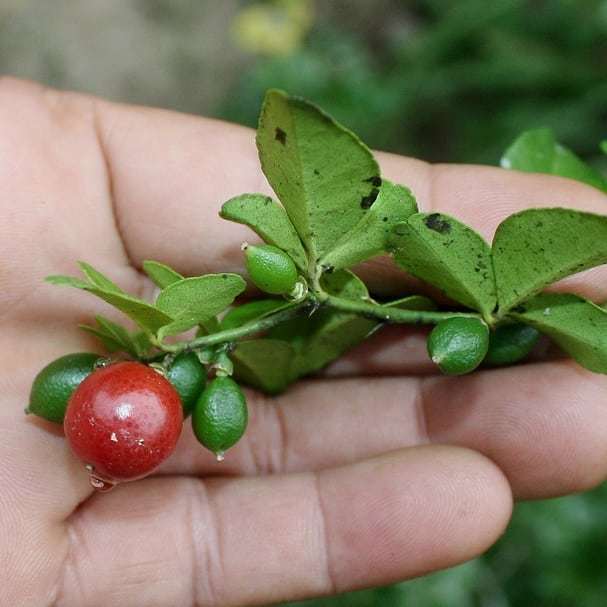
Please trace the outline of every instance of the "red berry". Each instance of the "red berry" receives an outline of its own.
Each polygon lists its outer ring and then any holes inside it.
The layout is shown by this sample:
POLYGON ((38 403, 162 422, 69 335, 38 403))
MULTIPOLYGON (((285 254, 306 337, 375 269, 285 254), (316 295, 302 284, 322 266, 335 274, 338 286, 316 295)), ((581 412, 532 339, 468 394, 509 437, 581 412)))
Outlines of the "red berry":
POLYGON ((171 454, 175 447, 182 428, 183 414, 179 395, 169 381, 148 366, 135 362, 120 362, 95 371, 80 384, 69 400, 64 422, 65 435, 74 454, 85 463, 91 474, 91 482, 96 489, 107 489, 117 482, 138 479, 150 473, 171 454))

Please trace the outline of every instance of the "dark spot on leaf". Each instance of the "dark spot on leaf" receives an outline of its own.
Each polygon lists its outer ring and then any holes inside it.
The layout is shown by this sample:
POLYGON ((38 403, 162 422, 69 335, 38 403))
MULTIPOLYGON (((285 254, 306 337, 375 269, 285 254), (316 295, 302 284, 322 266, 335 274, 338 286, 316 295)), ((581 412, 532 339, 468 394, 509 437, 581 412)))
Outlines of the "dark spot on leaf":
POLYGON ((371 183, 375 188, 379 188, 382 184, 382 180, 380 176, 373 176, 369 178, 364 180, 364 182, 371 183))
POLYGON ((320 171, 319 173, 318 169, 314 169, 314 171, 313 171, 315 175, 319 176, 320 175, 320 171))
POLYGON ((226 274, 221 274, 221 278, 223 279, 227 279, 228 277, 228 275, 226 274))
POLYGON ((287 136, 286 132, 280 128, 278 126, 275 130, 275 140, 279 141, 282 145, 286 145, 287 136))
POLYGON ((384 222, 386 222, 390 219, 387 217, 383 217, 382 220, 384 222))
POLYGON ((451 224, 447 220, 443 219, 439 213, 433 213, 424 219, 424 223, 428 228, 441 234, 445 234, 451 232, 451 224))
POLYGON ((363 209, 369 209, 373 204, 377 198, 379 191, 378 187, 374 187, 369 195, 361 197, 360 206, 363 209))
POLYGON ((522 314, 528 311, 526 307, 522 305, 519 305, 513 308, 513 310, 514 312, 522 314))
POLYGON ((536 228, 540 228, 543 227, 543 222, 541 221, 537 221, 535 225, 536 228))

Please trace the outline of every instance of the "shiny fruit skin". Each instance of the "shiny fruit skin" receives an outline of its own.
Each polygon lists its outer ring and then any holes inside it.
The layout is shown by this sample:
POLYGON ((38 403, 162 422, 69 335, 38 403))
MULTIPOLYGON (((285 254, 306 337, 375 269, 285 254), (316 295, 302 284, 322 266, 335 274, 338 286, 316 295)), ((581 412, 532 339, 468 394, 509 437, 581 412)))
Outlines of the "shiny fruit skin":
POLYGON ((86 464, 92 466, 95 476, 113 482, 133 480, 147 475, 173 452, 181 431, 183 416, 179 395, 169 381, 148 366, 135 362, 121 362, 97 370, 81 383, 70 399, 64 422, 64 427, 66 438, 74 454, 86 464))
POLYGON ((473 371, 483 360, 487 352, 489 344, 489 328, 481 319, 470 317, 453 317, 439 322, 430 333, 427 340, 428 352, 431 358, 439 367, 442 372, 448 375, 461 375, 473 371))
POLYGON ((488 352, 484 360, 485 364, 493 366, 506 365, 514 364, 524 359, 531 351, 539 339, 540 334, 534 327, 520 323, 506 323, 498 326, 491 332, 488 352))
POLYGON ((197 400, 205 386, 206 382, 206 374, 203 366, 195 353, 191 352, 186 352, 176 356, 166 373, 167 378, 177 391, 181 399, 184 418, 188 417, 191 413, 197 400))
POLYGON ((33 382, 27 411, 55 423, 63 423, 64 418, 69 399, 80 383, 95 370, 95 365, 102 357, 97 354, 84 352, 65 355, 51 362, 38 373, 33 382))
POLYGON ((201 444, 220 457, 242 437, 246 428, 248 420, 248 413, 246 399, 239 385, 230 377, 220 377, 213 379, 205 389, 196 403, 192 417, 192 426, 197 439, 201 444))
POLYGON ((294 288, 298 278, 297 268, 288 254, 275 246, 266 244, 257 246, 248 245, 245 250, 245 261, 247 270, 253 283, 264 292, 277 295, 290 293, 294 288))

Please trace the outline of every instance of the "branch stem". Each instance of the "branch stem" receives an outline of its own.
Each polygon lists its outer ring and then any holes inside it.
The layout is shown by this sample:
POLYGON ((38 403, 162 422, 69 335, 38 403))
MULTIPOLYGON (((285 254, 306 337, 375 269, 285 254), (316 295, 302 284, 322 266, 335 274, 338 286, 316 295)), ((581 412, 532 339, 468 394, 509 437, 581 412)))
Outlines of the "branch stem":
POLYGON ((456 317, 472 317, 479 318, 479 314, 462 312, 445 312, 429 311, 409 310, 381 305, 355 301, 329 295, 325 301, 327 305, 341 311, 354 313, 363 316, 376 318, 385 322, 392 323, 421 324, 435 324, 446 319, 456 317))

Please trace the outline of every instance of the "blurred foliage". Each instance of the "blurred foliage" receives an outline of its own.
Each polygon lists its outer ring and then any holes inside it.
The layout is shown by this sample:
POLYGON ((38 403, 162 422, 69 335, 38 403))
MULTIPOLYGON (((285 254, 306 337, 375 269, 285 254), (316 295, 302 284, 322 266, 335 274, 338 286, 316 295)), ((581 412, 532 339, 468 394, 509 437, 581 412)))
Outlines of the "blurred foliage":
POLYGON ((221 116, 253 126, 264 90, 275 86, 312 99, 350 127, 373 147, 418 156, 428 160, 495 163, 502 151, 521 131, 541 126, 552 127, 557 137, 586 159, 598 160, 597 139, 606 133, 607 115, 607 4, 606 0, 418 0, 404 1, 350 2, 316 3, 318 17, 308 37, 291 54, 257 58, 227 94, 220 110, 221 116))

